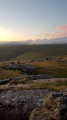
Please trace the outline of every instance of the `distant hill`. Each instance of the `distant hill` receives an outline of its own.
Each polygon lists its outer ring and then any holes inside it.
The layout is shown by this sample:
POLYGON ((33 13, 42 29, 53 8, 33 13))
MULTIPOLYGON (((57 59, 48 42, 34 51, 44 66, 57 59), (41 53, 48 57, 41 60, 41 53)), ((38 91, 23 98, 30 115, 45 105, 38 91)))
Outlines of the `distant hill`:
POLYGON ((67 44, 67 37, 63 37, 63 38, 49 39, 43 39, 29 40, 25 41, 21 40, 22 41, 17 41, 3 42, 1 40, 0 45, 0 46, 9 45, 35 45, 48 44, 67 44))
POLYGON ((5 61, 13 59, 16 60, 28 60, 35 59, 39 59, 49 56, 66 56, 67 54, 67 44, 52 44, 48 45, 50 44, 46 45, 20 45, 16 44, 18 45, 9 45, 1 46, 0 49, 0 61, 5 61))

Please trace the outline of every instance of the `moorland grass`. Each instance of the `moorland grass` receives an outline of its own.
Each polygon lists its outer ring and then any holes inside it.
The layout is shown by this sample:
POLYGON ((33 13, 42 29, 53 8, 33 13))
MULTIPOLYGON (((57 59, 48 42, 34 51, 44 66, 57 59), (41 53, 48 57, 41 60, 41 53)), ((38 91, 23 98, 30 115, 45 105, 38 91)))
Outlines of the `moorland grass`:
POLYGON ((16 70, 8 70, 3 67, 7 64, 5 63, 0 63, 0 80, 11 78, 18 77, 18 76, 22 76, 22 73, 20 71, 16 70))
POLYGON ((38 82, 32 87, 35 89, 47 89, 55 91, 57 91, 57 92, 63 89, 67 88, 67 80, 57 80, 53 81, 50 81, 38 82))
POLYGON ((36 74, 49 74, 54 76, 52 77, 59 78, 67 78, 67 62, 66 64, 64 63, 56 62, 58 61, 49 62, 43 61, 45 62, 36 62, 28 63, 35 66, 36 68, 36 72, 35 70, 36 74))

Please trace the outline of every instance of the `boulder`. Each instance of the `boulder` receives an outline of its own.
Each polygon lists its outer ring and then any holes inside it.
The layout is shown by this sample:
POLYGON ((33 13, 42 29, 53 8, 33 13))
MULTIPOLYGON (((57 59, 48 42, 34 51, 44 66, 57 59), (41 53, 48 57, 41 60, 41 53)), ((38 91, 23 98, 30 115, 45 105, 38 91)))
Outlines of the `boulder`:
POLYGON ((41 107, 42 105, 44 96, 48 93, 49 93, 49 90, 45 89, 45 90, 43 89, 41 90, 22 90, 14 91, 10 90, 0 91, 0 120, 29 120, 29 116, 32 110, 37 107, 41 107))
POLYGON ((17 64, 20 64, 20 61, 18 61, 17 64))

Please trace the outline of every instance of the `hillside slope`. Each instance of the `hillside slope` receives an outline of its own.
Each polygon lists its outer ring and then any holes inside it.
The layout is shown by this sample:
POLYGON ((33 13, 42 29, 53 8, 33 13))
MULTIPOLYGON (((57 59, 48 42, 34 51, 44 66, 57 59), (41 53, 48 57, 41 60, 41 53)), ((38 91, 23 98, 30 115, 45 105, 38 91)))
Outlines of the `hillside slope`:
POLYGON ((15 57, 15 60, 20 60, 25 59, 23 60, 30 59, 36 59, 43 58, 49 56, 66 56, 67 54, 67 44, 60 44, 56 45, 14 45, 10 46, 12 45, 6 46, 4 46, 0 47, 0 61, 4 61, 14 59, 15 57))

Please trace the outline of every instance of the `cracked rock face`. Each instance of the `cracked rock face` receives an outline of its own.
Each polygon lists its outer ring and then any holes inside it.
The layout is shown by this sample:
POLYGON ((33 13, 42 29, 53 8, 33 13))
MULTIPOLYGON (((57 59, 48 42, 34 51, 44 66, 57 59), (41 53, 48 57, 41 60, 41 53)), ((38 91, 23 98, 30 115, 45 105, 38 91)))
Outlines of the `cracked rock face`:
POLYGON ((19 91, 21 90, 15 91, 9 90, 1 91, 0 94, 0 120, 27 120, 27 119, 29 120, 29 116, 32 110, 37 107, 41 107, 42 105, 44 96, 48 93, 50 92, 46 89, 41 89, 43 90, 27 90, 19 91))
POLYGON ((67 89, 63 91, 62 91, 59 93, 50 93, 46 95, 43 102, 43 106, 35 109, 33 110, 29 118, 29 120, 67 120, 67 89))

